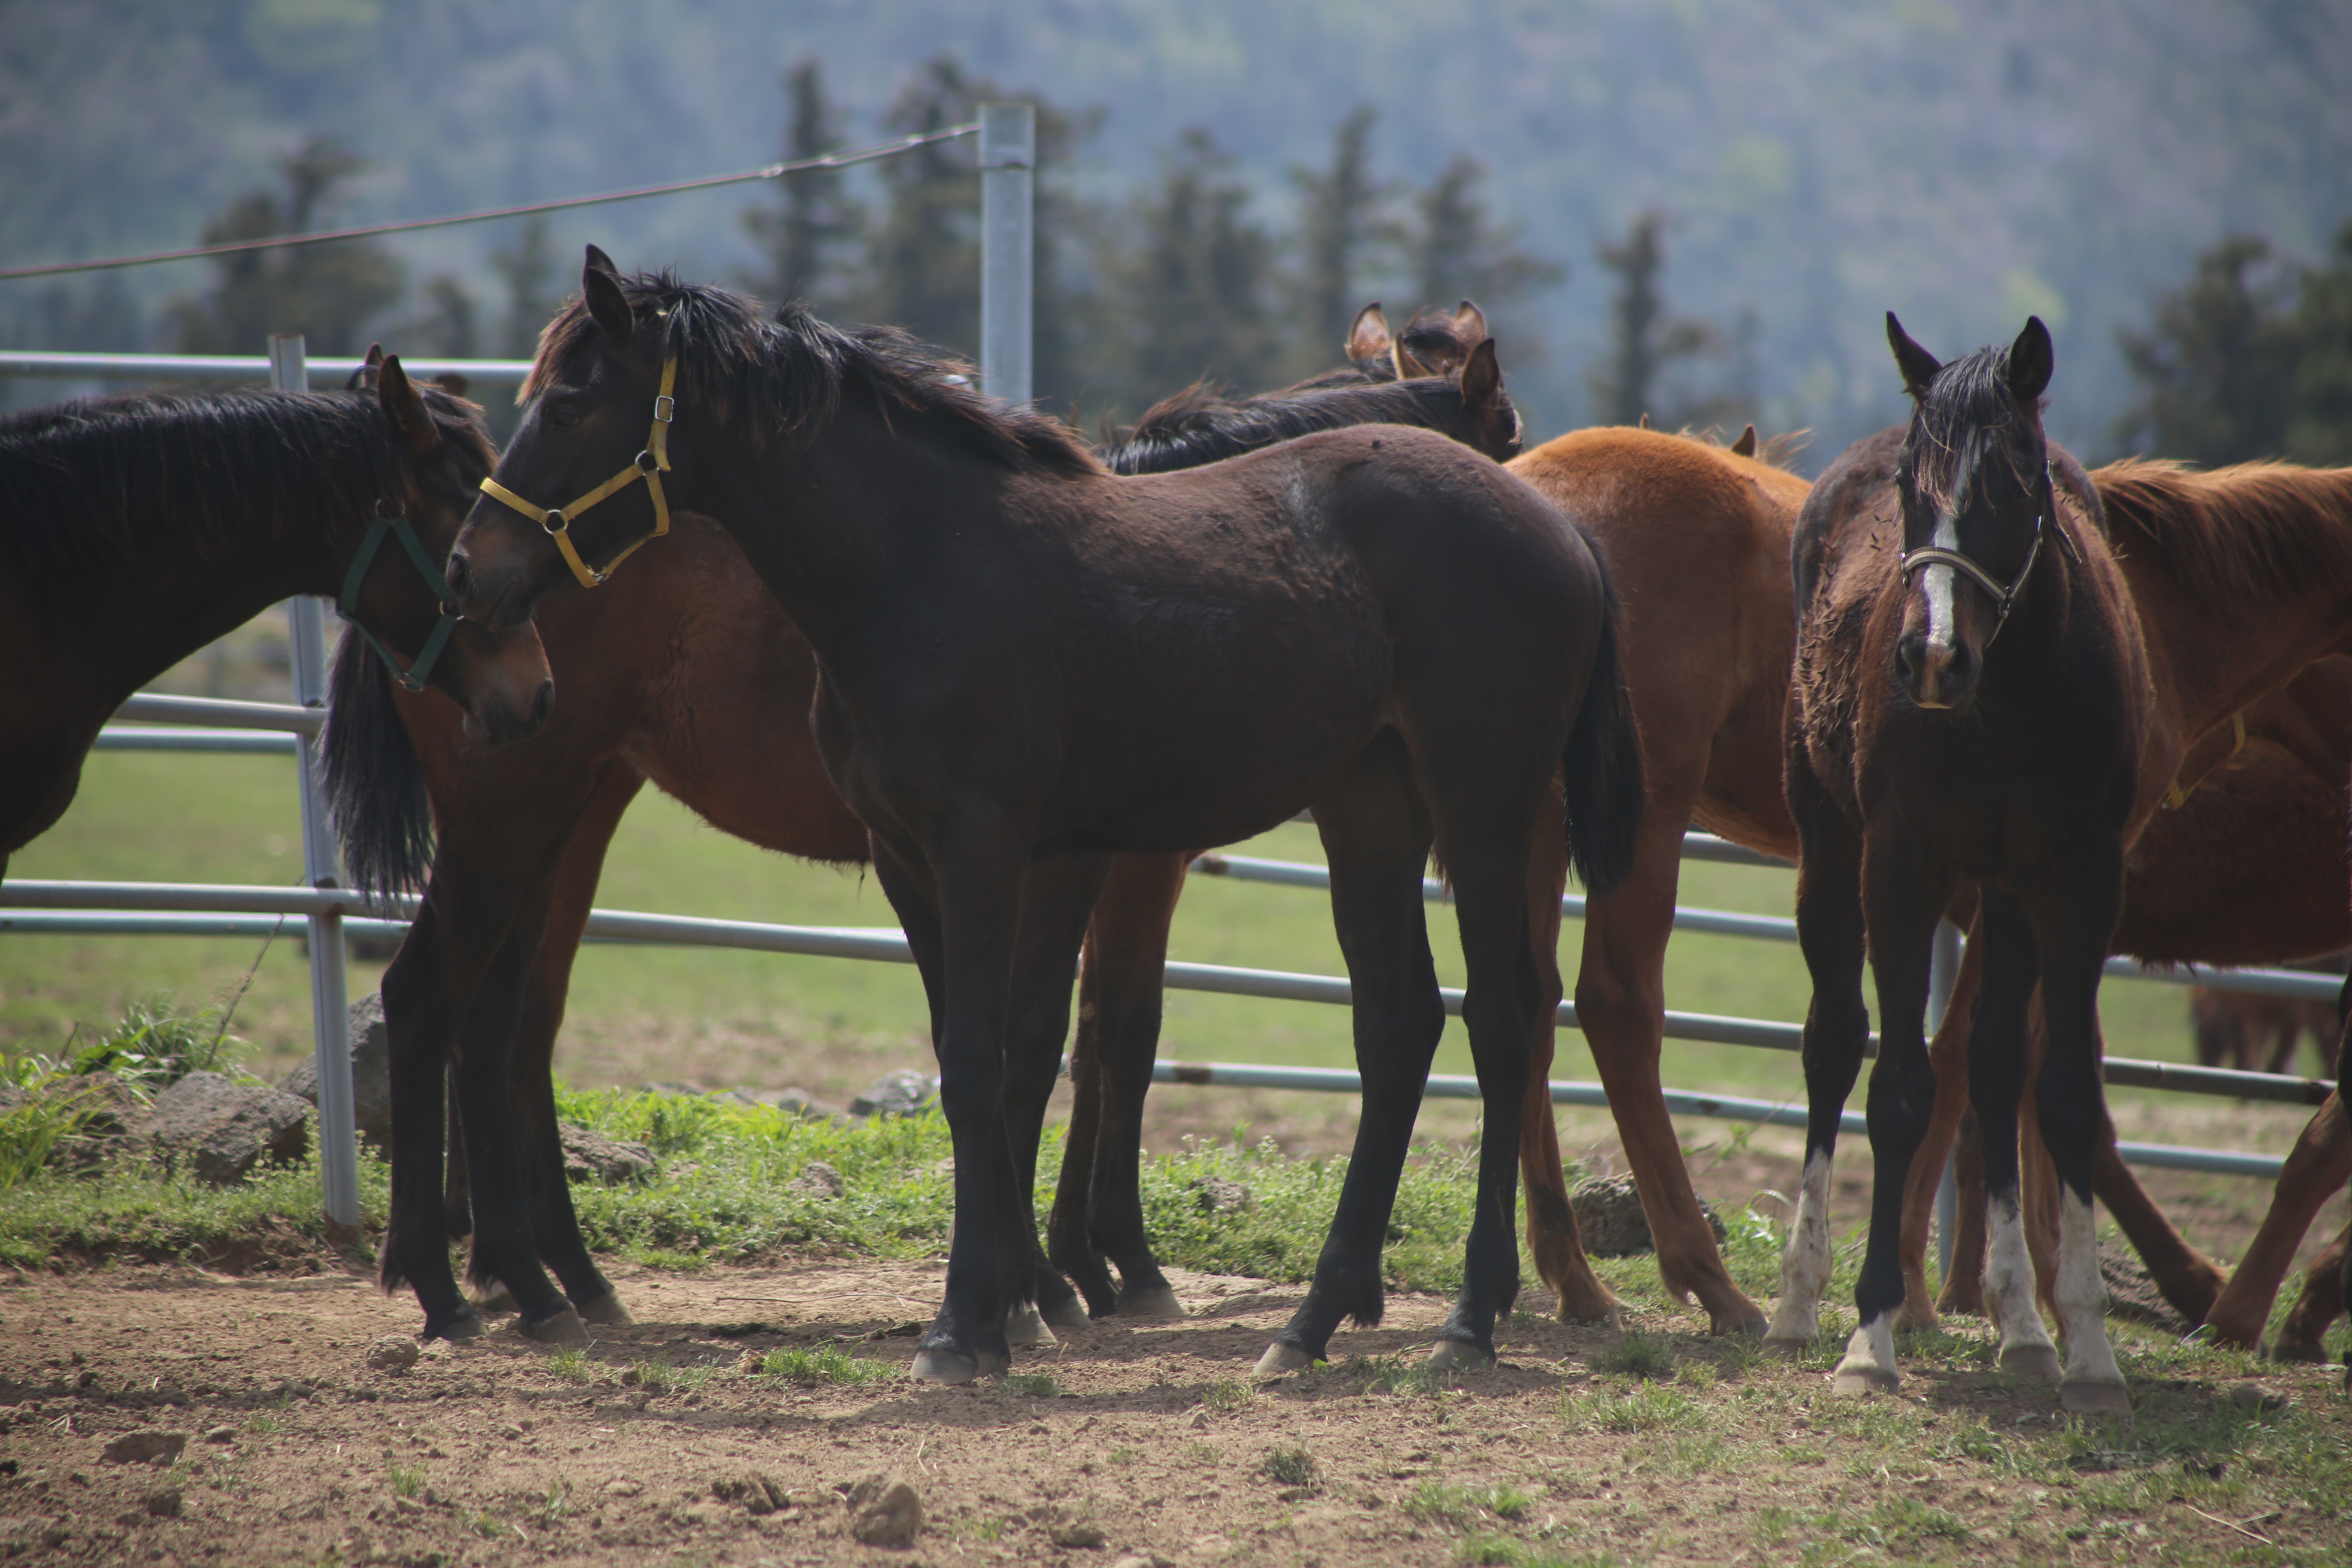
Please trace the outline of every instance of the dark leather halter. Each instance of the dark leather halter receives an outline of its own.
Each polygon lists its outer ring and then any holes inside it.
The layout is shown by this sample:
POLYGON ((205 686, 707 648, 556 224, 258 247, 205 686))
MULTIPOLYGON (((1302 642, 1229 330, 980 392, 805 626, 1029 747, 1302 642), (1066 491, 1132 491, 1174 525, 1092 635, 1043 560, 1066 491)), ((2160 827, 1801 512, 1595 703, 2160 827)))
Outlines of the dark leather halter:
POLYGON ((423 545, 412 524, 404 517, 385 515, 379 501, 377 514, 350 565, 338 599, 338 612, 373 647, 404 688, 413 693, 423 692, 459 617, 452 606, 454 597, 444 574, 423 545), (357 601, 362 584, 387 534, 395 535, 434 595, 440 610, 440 618, 413 666, 404 668, 397 656, 359 620, 357 601))
POLYGON ((1984 641, 1988 647, 1998 635, 2034 569, 2046 529, 2057 531, 2061 545, 2072 557, 2074 552, 2057 519, 2053 476, 2045 460, 2032 541, 2026 558, 2013 579, 2005 585, 1968 553, 1930 545, 1903 553, 1898 563, 1906 585, 1914 573, 1934 564, 1946 564, 1978 584, 1994 601, 1998 618, 1992 632, 1984 641))

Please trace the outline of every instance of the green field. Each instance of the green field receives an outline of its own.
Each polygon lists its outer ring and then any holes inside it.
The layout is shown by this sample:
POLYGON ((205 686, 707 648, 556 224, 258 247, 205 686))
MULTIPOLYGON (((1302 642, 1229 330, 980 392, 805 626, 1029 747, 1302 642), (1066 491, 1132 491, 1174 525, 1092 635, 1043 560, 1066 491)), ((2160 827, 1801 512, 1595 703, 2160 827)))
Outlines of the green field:
MULTIPOLYGON (((109 752, 89 757, 79 798, 57 827, 14 858, 12 875, 33 878, 296 883, 301 868, 293 763, 288 759, 109 752)), ((623 1031, 654 1037, 717 1029, 807 1040, 859 1039, 918 1056, 928 1031, 919 987, 911 967, 722 951, 596 946, 583 954, 567 1019, 567 1039, 623 1031)), ((603 907, 821 925, 893 925, 896 920, 872 879, 766 855, 705 826, 678 805, 648 791, 631 813, 611 853, 598 901, 603 907)), ((0 942, 0 1048, 54 1050, 77 1023, 86 1029, 118 1019, 130 1000, 161 991, 199 1005, 234 992, 261 946, 250 941, 10 936, 0 942)), ((1340 963, 1323 900, 1312 892, 1196 878, 1179 912, 1171 956, 1191 962, 1335 973, 1340 963)), ((1184 1059, 1349 1066, 1347 1014, 1339 1008, 1171 991, 1162 1055, 1184 1059)), ((1688 935, 1676 938, 1669 958, 1669 1005, 1680 1010, 1792 1020, 1802 1017, 1809 987, 1793 946, 1688 935)), ((307 971, 292 921, 264 958, 236 1021, 264 1068, 309 1049, 307 971)), ((1794 1058, 1776 1052, 1668 1042, 1668 1083, 1783 1099, 1801 1094, 1794 1058)), ((2112 1053, 2187 1060, 2185 1002, 2176 986, 2116 983, 2104 993, 2112 1053)), ((1683 903, 1775 915, 1790 911, 1792 875, 1784 871, 1694 864, 1685 868, 1683 903)), ((1292 824, 1237 851, 1287 860, 1321 859, 1312 828, 1292 824)), ((1461 962, 1444 910, 1431 911, 1439 970, 1450 985, 1461 984, 1461 962)), ((1563 1034, 1556 1076, 1589 1079, 1595 1074, 1580 1036, 1563 1034)), ((1436 1070, 1471 1070, 1459 1024, 1449 1026, 1436 1070)), ((374 986, 382 966, 360 963, 352 970, 352 995, 374 986)), ((1562 951, 1572 975, 1581 927, 1569 923, 1562 951)))

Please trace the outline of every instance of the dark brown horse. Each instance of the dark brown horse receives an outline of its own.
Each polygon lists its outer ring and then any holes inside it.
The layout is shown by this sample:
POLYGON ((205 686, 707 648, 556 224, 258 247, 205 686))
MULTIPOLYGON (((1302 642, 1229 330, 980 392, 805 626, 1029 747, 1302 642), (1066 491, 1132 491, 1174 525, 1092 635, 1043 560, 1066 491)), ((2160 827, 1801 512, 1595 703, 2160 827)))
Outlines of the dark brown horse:
POLYGON ((1829 1252, 1824 1200, 1841 1110, 1860 1068, 1869 1023, 1861 991, 1865 942, 1878 989, 1881 1045, 1866 1102, 1875 1174, 1869 1240, 1856 1299, 1860 1323, 1832 1380, 1837 1393, 1860 1394, 1897 1384, 1891 1329, 1905 1295, 1899 1251, 1904 1188, 1933 1109, 1936 1085, 1923 1029, 1932 930, 1966 887, 1977 889, 1982 974, 1968 1047, 1994 1239, 1991 1287, 2005 1368, 2056 1375, 2059 1361, 2035 1310, 2021 1232, 2016 1109, 2029 1079, 2025 1010, 2040 984, 2050 1042, 2033 1089, 2062 1189, 2058 1300, 2068 1352, 2060 1398, 2073 1411, 2128 1408, 2128 1397, 2105 1338, 2090 1209, 2092 1169, 2103 1114, 2095 1007, 2101 968, 2119 910, 2144 740, 2156 725, 2137 615, 2100 529, 2099 496, 2073 460, 2045 440, 2039 408, 2053 369, 2050 338, 2035 318, 2008 350, 1987 349, 1946 367, 1906 337, 1890 313, 1888 335, 1915 406, 1911 422, 1850 447, 1821 478, 1800 519, 1793 556, 1800 639, 1786 766, 1790 809, 1801 835, 1797 923, 1815 991, 1803 1041, 1809 1117, 1804 1187, 1784 1258, 1785 1289, 1771 1337, 1809 1343, 1829 1252))
MULTIPOLYGON (((175 662, 290 595, 337 595, 378 516, 405 517, 431 552, 446 549, 493 456, 476 407, 436 389, 415 390, 393 359, 376 393, 289 394, 244 391, 125 395, 36 409, 0 420, 0 657, 10 675, 0 686, 0 862, 57 821, 75 795, 83 760, 101 726, 127 697, 175 662)), ((535 634, 454 626, 430 678, 486 737, 526 735, 546 708, 548 675, 535 634)), ((346 596, 348 611, 404 660, 415 660, 441 626, 436 593, 420 588, 404 546, 375 534, 380 557, 346 596)))
MULTIPOLYGON (((627 805, 648 779, 720 827, 771 849, 828 861, 864 861, 866 835, 825 779, 805 721, 815 690, 815 662, 806 642, 716 524, 682 511, 659 548, 641 552, 597 594, 551 596, 536 616, 569 696, 532 742, 490 754, 461 734, 446 704, 398 694, 363 660, 338 667, 338 727, 380 737, 372 766, 335 772, 347 859, 380 889, 431 882, 423 914, 387 984, 395 1074, 419 1097, 454 1056, 459 1096, 474 1107, 451 1153, 450 1229, 506 1239, 526 1232, 563 1289, 521 1302, 529 1331, 568 1338, 579 1320, 625 1321, 625 1310, 580 1239, 555 1136, 551 1065, 568 982, 607 845, 627 805)), ((1117 938, 1089 949, 1072 1068, 1078 1093, 1055 1224, 1084 1232, 1091 1205, 1098 1235, 1135 1237, 1125 1297, 1098 1300, 1099 1311, 1174 1306, 1144 1246, 1129 1142, 1121 1212, 1119 1162, 1091 1159, 1092 1128, 1119 1123, 1106 1099, 1139 1102, 1154 1052, 1166 920, 1184 870, 1182 856, 1117 858, 1092 929, 1126 933, 1160 915, 1149 945, 1117 938), (1103 1032, 1100 1022, 1149 1016, 1154 1026, 1140 1037, 1103 1032)), ((1454 374, 1398 383, 1348 371, 1244 401, 1195 387, 1155 408, 1104 456, 1114 468, 1194 466, 1318 429, 1360 422, 1425 425, 1499 458, 1517 450, 1517 421, 1486 353, 1437 354, 1427 326, 1407 331, 1454 374)), ((385 1256, 435 1258, 436 1208, 405 1194, 433 1189, 443 1142, 438 1112, 395 1121, 394 1235, 421 1234, 385 1256)), ((441 1254, 438 1270, 412 1276, 433 1332, 466 1333, 477 1326, 441 1254)), ((1349 351, 1381 372, 1387 330, 1375 307, 1360 317, 1349 351)), ((1038 1295, 1056 1322, 1081 1310, 1060 1275, 1040 1268, 1038 1295)), ((478 1238, 473 1276, 495 1287, 498 1275, 478 1238)))
MULTIPOLYGON (((719 518, 818 654, 815 729, 829 775, 870 829, 877 871, 906 929, 932 1005, 958 1194, 945 1303, 916 1358, 919 1376, 961 1382, 1005 1364, 1007 1312, 1034 1291, 1034 1232, 1019 1176, 1054 1078, 1079 942, 1112 856, 1235 841, 1312 806, 1331 865, 1334 910, 1353 982, 1366 1109, 1332 1231, 1307 1300, 1260 1364, 1270 1373, 1320 1358, 1342 1317, 1380 1317, 1381 1242, 1422 1084, 1443 1023, 1418 884, 1433 847, 1453 878, 1469 978, 1466 1019, 1488 1107, 1464 1289, 1441 1335, 1438 1360, 1492 1360, 1492 1322, 1516 1292, 1517 1127, 1539 989, 1523 886, 1536 836, 1562 831, 1589 883, 1606 889, 1622 875, 1640 809, 1639 752, 1615 661, 1606 575, 1579 533, 1528 489, 1453 441, 1402 427, 1330 431, 1198 470, 1132 479, 1113 476, 1050 420, 995 410, 891 333, 843 334, 794 310, 764 323, 734 297, 653 277, 625 281, 592 253, 583 296, 544 338, 520 432, 496 475, 505 492, 560 503, 621 469, 676 375, 670 484, 681 504, 719 518), (1548 813, 1564 782, 1566 824, 1548 813)), ((533 518, 486 498, 449 558, 460 605, 494 625, 513 625, 569 573, 533 518)), ((630 493, 571 526, 583 560, 604 561, 653 528, 653 498, 630 493)))

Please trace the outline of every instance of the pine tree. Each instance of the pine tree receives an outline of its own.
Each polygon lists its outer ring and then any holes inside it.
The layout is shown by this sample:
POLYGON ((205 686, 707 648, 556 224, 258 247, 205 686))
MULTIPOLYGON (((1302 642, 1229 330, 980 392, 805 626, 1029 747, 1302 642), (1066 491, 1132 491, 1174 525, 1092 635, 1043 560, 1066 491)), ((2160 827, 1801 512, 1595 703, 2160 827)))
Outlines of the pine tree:
MULTIPOLYGON (((350 354, 365 349, 369 324, 401 300, 405 276, 399 259, 376 241, 355 241, 250 251, 213 258, 216 279, 208 293, 174 300, 166 308, 167 335, 183 353, 251 354, 261 351, 272 332, 301 332, 312 353, 350 354)), ((203 230, 204 243, 215 244, 307 232, 319 226, 345 183, 366 165, 362 158, 329 137, 312 137, 281 163, 283 192, 257 191, 239 198, 203 230)))
MULTIPOLYGON (((1465 297, 1491 312, 1567 280, 1567 266, 1519 247, 1520 226, 1496 223, 1482 190, 1488 172, 1479 159, 1465 154, 1455 156, 1413 200, 1415 221, 1408 247, 1415 307, 1444 308, 1465 297)), ((1511 348, 1514 363, 1525 359, 1527 352, 1516 342, 1511 348)))
MULTIPOLYGON (((847 195, 842 170, 813 170, 782 176, 775 205, 748 209, 742 218, 744 228, 761 247, 765 264, 744 279, 752 293, 775 302, 799 298, 823 315, 836 313, 842 302, 841 270, 845 251, 858 239, 866 220, 863 207, 847 195)), ((782 156, 786 163, 803 163, 842 149, 845 112, 827 93, 821 61, 803 58, 783 78, 788 110, 782 156)))
POLYGON ((1675 317, 1666 305, 1659 281, 1665 264, 1664 216, 1653 210, 1637 215, 1622 239, 1596 247, 1601 265, 1619 279, 1610 314, 1610 347, 1606 359, 1588 374, 1598 422, 1617 425, 1650 424, 1666 430, 1721 416, 1720 398, 1677 398, 1666 384, 1671 372, 1692 360, 1719 353, 1722 338, 1715 326, 1700 319, 1675 317))
MULTIPOLYGON (((979 195, 971 148, 961 142, 930 143, 877 164, 885 195, 883 216, 866 235, 863 287, 854 298, 853 311, 866 321, 898 325, 925 340, 972 358, 979 351, 979 195)), ((953 56, 941 56, 925 64, 899 92, 883 121, 889 131, 903 135, 931 133, 973 117, 982 92, 953 56)))
POLYGON ((1335 130, 1332 161, 1321 170, 1294 165, 1289 177, 1299 197, 1299 222, 1294 242, 1297 258, 1295 321, 1299 333, 1289 353, 1293 367, 1301 374, 1327 366, 1364 300, 1368 278, 1377 272, 1403 236, 1390 210, 1395 187, 1373 176, 1369 142, 1378 110, 1366 104, 1349 114, 1335 130))
POLYGON ((2213 466, 2283 454, 2296 384, 2297 332, 2292 315, 2293 279, 2271 265, 2271 247, 2260 238, 2231 237, 2198 258, 2189 282, 2158 301, 2151 329, 2117 332, 2126 368, 2142 391, 2116 425, 2116 439, 2125 447, 2213 466))
POLYGON ((2284 449, 2297 461, 2323 465, 2352 464, 2352 222, 2336 235, 2332 254, 2323 266, 2305 271, 2294 321, 2299 350, 2284 449))
POLYGON ((539 335, 552 317, 562 295, 547 215, 534 214, 527 217, 512 246, 492 251, 489 264, 503 286, 507 304, 496 342, 496 352, 503 357, 530 358, 535 354, 539 335))

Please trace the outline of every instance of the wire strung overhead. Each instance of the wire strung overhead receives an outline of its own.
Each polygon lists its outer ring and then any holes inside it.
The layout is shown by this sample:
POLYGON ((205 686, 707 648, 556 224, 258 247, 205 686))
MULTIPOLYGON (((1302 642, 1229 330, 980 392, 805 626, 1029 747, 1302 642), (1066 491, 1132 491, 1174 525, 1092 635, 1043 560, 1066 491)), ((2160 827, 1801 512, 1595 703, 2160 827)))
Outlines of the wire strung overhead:
POLYGON ((973 121, 863 149, 795 162, 780 163, 754 170, 614 192, 488 209, 451 216, 387 223, 297 235, 272 237, 165 252, 94 260, 0 268, 0 281, 115 268, 365 237, 499 219, 776 178, 797 173, 838 168, 900 154, 920 147, 976 133, 981 127, 973 121))

